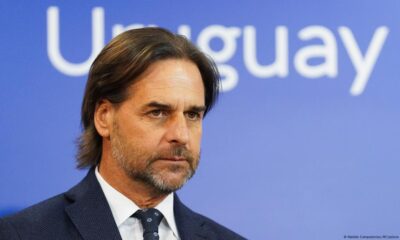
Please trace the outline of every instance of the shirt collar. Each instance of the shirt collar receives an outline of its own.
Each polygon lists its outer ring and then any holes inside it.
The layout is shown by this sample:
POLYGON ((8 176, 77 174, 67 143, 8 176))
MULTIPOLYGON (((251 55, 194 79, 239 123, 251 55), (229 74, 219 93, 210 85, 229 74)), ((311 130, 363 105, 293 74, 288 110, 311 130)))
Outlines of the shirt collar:
MULTIPOLYGON (((136 204, 124 195, 111 186, 101 175, 98 170, 98 167, 96 167, 95 172, 96 177, 105 195, 107 201, 111 209, 112 214, 116 223, 118 227, 129 218, 133 214, 140 209, 136 204)), ((174 216, 174 195, 175 194, 171 193, 162 201, 155 207, 158 210, 163 214, 164 218, 171 229, 176 236, 178 236, 177 228, 174 216)))

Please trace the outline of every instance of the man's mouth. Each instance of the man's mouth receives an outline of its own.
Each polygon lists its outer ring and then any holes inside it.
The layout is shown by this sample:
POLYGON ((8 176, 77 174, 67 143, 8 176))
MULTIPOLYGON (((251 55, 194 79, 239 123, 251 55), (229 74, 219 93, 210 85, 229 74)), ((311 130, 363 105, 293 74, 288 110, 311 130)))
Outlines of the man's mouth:
POLYGON ((159 159, 169 161, 179 162, 182 161, 187 161, 187 159, 183 157, 175 156, 173 157, 162 157, 159 159))

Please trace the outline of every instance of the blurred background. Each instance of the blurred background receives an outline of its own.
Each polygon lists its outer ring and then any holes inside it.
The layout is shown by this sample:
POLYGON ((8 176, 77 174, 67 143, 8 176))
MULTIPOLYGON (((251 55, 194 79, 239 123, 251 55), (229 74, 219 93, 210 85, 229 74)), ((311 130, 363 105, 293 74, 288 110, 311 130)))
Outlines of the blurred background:
POLYGON ((16 1, 2 0, 0 4, 1 39, 0 44, 0 216, 4 216, 65 191, 82 179, 86 172, 75 168, 76 139, 80 133, 80 106, 89 67, 94 57, 112 37, 129 28, 156 25, 187 36, 216 61, 222 76, 223 93, 216 107, 205 119, 201 164, 196 176, 178 193, 185 203, 193 209, 212 218, 248 238, 281 240, 302 239, 329 240, 342 239, 348 236, 400 236, 400 107, 399 55, 400 51, 400 1, 393 0, 313 1, 308 0, 252 1, 173 1, 169 0, 119 1, 16 1))

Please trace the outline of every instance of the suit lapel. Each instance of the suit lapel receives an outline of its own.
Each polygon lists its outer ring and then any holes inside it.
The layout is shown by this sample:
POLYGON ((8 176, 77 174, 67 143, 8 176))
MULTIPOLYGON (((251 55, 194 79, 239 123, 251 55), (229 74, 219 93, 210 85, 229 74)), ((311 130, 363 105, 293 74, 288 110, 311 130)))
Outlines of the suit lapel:
MULTIPOLYGON (((122 240, 117 227, 110 208, 103 192, 96 178, 93 167, 84 179, 77 185, 65 193, 65 197, 72 203, 65 208, 67 214, 84 240, 97 240, 101 239, 114 240, 122 240)), ((207 230, 207 225, 199 216, 184 205, 175 193, 174 198, 174 211, 175 219, 181 240, 195 240, 216 239, 212 232, 207 230)))
POLYGON ((207 231, 207 227, 204 221, 195 213, 188 208, 181 202, 176 194, 174 196, 174 209, 175 219, 180 237, 183 240, 196 240, 213 239, 217 239, 213 236, 211 231, 207 231))
POLYGON ((65 210, 79 232, 85 240, 97 240, 101 239, 114 240, 122 240, 112 215, 111 210, 99 184, 95 176, 94 169, 92 168, 84 179, 76 186, 67 192, 65 195, 72 203, 65 208, 65 210))

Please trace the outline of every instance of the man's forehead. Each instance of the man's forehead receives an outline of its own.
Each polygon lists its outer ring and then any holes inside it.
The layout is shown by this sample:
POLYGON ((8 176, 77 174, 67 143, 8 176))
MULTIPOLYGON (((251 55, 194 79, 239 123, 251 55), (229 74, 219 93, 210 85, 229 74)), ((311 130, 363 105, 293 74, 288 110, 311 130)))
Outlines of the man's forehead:
POLYGON ((130 86, 128 90, 130 97, 139 98, 148 101, 168 102, 171 101, 204 101, 204 87, 202 79, 197 67, 197 66, 190 62, 185 60, 164 60, 155 63, 130 86))
POLYGON ((133 85, 137 85, 137 83, 148 84, 153 84, 156 86, 158 85, 171 86, 179 84, 185 84, 189 85, 194 83, 203 85, 202 77, 200 72, 196 64, 191 61, 184 59, 167 59, 163 60, 160 60, 153 63, 135 80, 133 85))
POLYGON ((204 99, 204 89, 201 85, 201 87, 186 86, 181 84, 173 84, 175 83, 166 84, 165 82, 158 84, 147 83, 145 84, 134 83, 128 90, 129 97, 139 97, 145 99, 149 101, 156 101, 161 102, 170 100, 174 99, 178 100, 189 99, 204 99))

